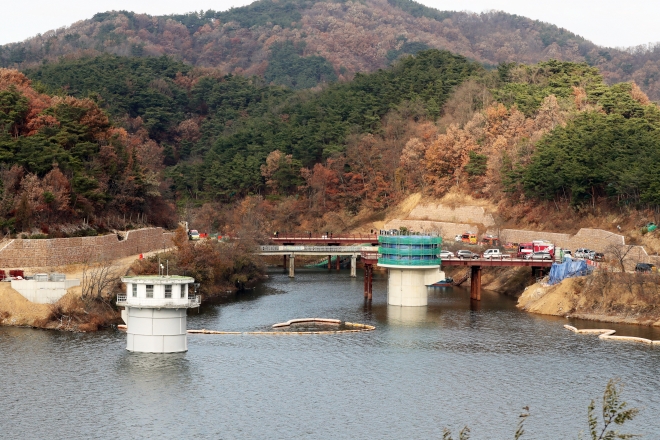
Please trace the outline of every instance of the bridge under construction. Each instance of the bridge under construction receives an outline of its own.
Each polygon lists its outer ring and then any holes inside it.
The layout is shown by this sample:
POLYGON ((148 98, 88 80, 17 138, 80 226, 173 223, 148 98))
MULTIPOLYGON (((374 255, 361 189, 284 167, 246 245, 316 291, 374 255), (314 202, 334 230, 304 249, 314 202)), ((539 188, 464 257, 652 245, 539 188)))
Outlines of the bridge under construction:
MULTIPOLYGON (((417 269, 431 269, 436 268, 435 272, 427 274, 423 281, 417 281, 425 287, 439 280, 430 281, 432 276, 440 277, 445 275, 439 270, 443 266, 463 266, 470 271, 464 276, 470 279, 470 298, 477 301, 481 300, 481 277, 483 268, 492 267, 531 267, 531 277, 541 277, 552 265, 552 260, 534 260, 514 258, 463 259, 459 258, 440 259, 434 255, 427 257, 414 256, 415 260, 405 261, 400 265, 382 253, 383 247, 378 247, 378 234, 337 235, 325 234, 321 235, 278 235, 271 240, 279 245, 260 246, 259 254, 266 256, 283 256, 283 266, 288 269, 290 277, 295 277, 295 256, 310 256, 327 257, 328 269, 332 269, 332 257, 350 256, 350 277, 357 277, 357 262, 359 258, 364 267, 364 299, 372 300, 372 283, 374 266, 385 267, 391 271, 402 270, 413 271, 417 269), (418 258, 431 258, 428 260, 422 260, 418 258)), ((406 303, 405 298, 398 300, 391 299, 396 295, 390 295, 391 285, 388 290, 388 303, 392 300, 400 303, 392 305, 426 305, 425 300, 413 300, 406 303)), ((404 289, 408 291, 416 289, 408 285, 401 285, 403 279, 399 273, 399 290, 404 289)), ((422 249, 425 245, 421 245, 420 250, 408 251, 415 254, 432 254, 422 249)), ((335 258, 336 269, 339 270, 340 258, 335 258)))

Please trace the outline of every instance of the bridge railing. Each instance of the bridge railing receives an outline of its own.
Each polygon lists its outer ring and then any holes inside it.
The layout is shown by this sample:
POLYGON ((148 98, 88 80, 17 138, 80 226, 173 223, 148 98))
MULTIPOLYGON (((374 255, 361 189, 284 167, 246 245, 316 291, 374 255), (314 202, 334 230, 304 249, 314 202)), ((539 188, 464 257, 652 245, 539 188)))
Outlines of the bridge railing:
POLYGON ((312 234, 297 234, 277 233, 277 235, 273 235, 272 239, 280 241, 282 240, 303 241, 326 240, 330 241, 339 240, 353 241, 362 240, 366 242, 378 241, 378 234, 312 234))
POLYGON ((339 252, 343 253, 346 252, 351 252, 360 253, 364 246, 287 246, 265 245, 260 247, 260 252, 315 252, 332 254, 339 252))
POLYGON ((201 303, 201 295, 189 293, 187 297, 179 298, 153 298, 129 297, 125 294, 117 294, 117 305, 121 306, 138 307, 143 306, 153 308, 153 307, 172 308, 188 308, 199 307, 201 303))

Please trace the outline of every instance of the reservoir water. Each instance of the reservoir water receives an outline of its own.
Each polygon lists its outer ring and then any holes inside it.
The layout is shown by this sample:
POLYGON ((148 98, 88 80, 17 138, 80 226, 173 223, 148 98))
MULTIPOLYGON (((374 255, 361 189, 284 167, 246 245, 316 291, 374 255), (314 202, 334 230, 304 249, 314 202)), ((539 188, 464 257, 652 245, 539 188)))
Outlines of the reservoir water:
MULTIPOLYGON (((472 307, 465 289, 431 289, 428 308, 387 307, 385 275, 375 274, 373 304, 364 304, 362 278, 351 279, 346 271, 298 270, 293 281, 279 271, 270 273, 270 280, 251 293, 240 295, 234 300, 189 311, 188 328, 239 331, 268 330, 272 324, 295 318, 313 317, 332 318, 375 325, 374 332, 333 335, 190 335, 188 353, 163 355, 135 354, 125 351, 125 333, 114 331, 80 334, 7 327, 0 328, 0 439, 147 438, 252 439, 340 438, 419 439, 441 438, 444 426, 455 432, 469 424, 473 439, 512 439, 521 409, 530 406, 524 439, 554 439, 577 438, 578 431, 587 429, 587 406, 592 398, 599 402, 608 379, 618 377, 625 386, 622 398, 643 411, 624 429, 651 439, 660 439, 660 349, 636 344, 597 340, 595 336, 577 335, 563 329, 566 319, 533 315, 518 311, 512 298, 486 291, 479 307, 472 307)), ((571 321, 576 327, 613 327, 620 334, 660 338, 656 330, 640 327, 571 321)))

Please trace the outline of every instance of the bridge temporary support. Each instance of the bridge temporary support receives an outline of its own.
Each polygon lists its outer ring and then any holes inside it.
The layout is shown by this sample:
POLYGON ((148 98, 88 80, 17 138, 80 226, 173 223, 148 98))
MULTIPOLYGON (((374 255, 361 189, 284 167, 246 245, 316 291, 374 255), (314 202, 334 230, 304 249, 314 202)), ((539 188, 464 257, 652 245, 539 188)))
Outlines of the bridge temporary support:
POLYGON ((538 278, 543 278, 545 274, 545 268, 543 267, 532 266, 532 278, 535 283, 537 279, 538 278))
POLYGON ((289 256, 289 276, 290 278, 294 278, 295 276, 295 257, 293 254, 289 256))
MULTIPOLYGON (((451 258, 442 260, 442 266, 458 266, 469 267, 469 276, 471 280, 470 297, 472 301, 481 301, 481 269, 485 267, 531 267, 534 279, 548 270, 552 266, 553 262, 549 260, 533 260, 513 258, 508 257, 499 259, 493 258, 487 259, 483 258, 479 259, 471 259, 451 258)), ((462 276, 454 285, 460 284, 463 280, 462 276)))
POLYGON ((372 295, 373 273, 373 264, 364 264, 364 298, 370 301, 372 300, 372 295))
POLYGON ((455 286, 459 286, 470 278, 471 273, 471 269, 468 269, 465 273, 458 278, 453 280, 452 284, 455 286))
POLYGON ((481 266, 471 266, 471 275, 470 296, 471 300, 481 301, 481 266))
POLYGON ((357 256, 358 255, 353 255, 351 256, 350 269, 350 277, 355 278, 356 276, 357 256))

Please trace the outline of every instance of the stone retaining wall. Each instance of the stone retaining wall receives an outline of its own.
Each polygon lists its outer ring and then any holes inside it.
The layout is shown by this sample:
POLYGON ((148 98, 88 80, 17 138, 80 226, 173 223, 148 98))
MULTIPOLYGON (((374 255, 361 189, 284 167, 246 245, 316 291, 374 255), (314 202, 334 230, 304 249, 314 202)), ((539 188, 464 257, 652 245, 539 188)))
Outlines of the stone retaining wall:
POLYGON ((454 237, 467 231, 478 232, 478 226, 469 224, 418 220, 403 220, 395 219, 385 224, 384 229, 398 229, 401 227, 405 227, 413 231, 419 232, 438 233, 446 240, 450 239, 453 241, 454 237))
POLYGON ((174 233, 166 232, 161 228, 145 228, 127 232, 123 241, 115 234, 102 236, 53 239, 15 239, 9 242, 4 248, 0 249, 0 268, 6 269, 11 268, 42 267, 57 266, 109 259, 116 259, 153 251, 173 246, 174 233))
POLYGON ((417 205, 411 212, 406 220, 394 220, 385 224, 385 229, 397 229, 402 226, 418 231, 441 231, 444 239, 452 239, 456 235, 467 231, 476 232, 485 228, 490 228, 486 233, 499 236, 502 242, 511 242, 515 243, 528 242, 535 240, 547 240, 559 247, 573 249, 584 247, 598 251, 602 251, 612 244, 624 245, 625 241, 623 236, 605 230, 584 228, 574 235, 569 234, 510 229, 494 230, 494 220, 491 214, 487 213, 484 208, 476 206, 464 206, 453 208, 440 204, 427 204, 425 205, 417 205))
MULTIPOLYGON (((591 249, 596 251, 603 252, 611 245, 625 245, 625 239, 622 235, 599 229, 582 228, 575 234, 557 233, 526 230, 503 229, 499 231, 499 237, 503 243, 508 242, 514 243, 529 242, 536 240, 546 240, 552 242, 558 247, 574 250, 582 247, 591 249)), ((445 240, 453 241, 454 237, 467 231, 476 232, 484 226, 474 224, 421 220, 396 219, 385 224, 384 229, 398 229, 402 226, 414 231, 423 232, 439 232, 445 240)), ((660 257, 649 256, 643 247, 636 246, 628 253, 633 260, 643 262, 651 262, 660 261, 660 257)), ((486 233, 498 236, 497 231, 491 229, 486 233)))
MULTIPOLYGON (((578 248, 588 248, 602 253, 611 245, 625 245, 625 239, 623 235, 599 229, 582 228, 575 234, 558 233, 512 229, 503 229, 498 231, 493 228, 495 223, 491 214, 486 213, 484 208, 476 206, 465 206, 454 208, 440 204, 416 205, 406 220, 395 219, 385 224, 384 229, 398 229, 402 226, 414 231, 425 232, 439 232, 445 240, 453 242, 454 237, 467 231, 477 233, 488 228, 486 234, 498 235, 503 243, 509 242, 513 243, 530 242, 536 240, 546 240, 553 243, 558 247, 574 250, 578 248)), ((627 265, 631 265, 630 269, 634 269, 634 262, 651 262, 660 267, 660 256, 647 254, 646 250, 641 246, 634 246, 628 254, 627 265)))
POLYGON ((495 223, 493 216, 486 212, 484 208, 476 206, 463 206, 454 208, 440 204, 430 204, 426 205, 418 205, 409 213, 408 218, 412 220, 424 220, 445 222, 452 223, 458 223, 481 224, 487 227, 492 227, 495 223))
MULTIPOLYGON (((546 240, 552 242, 558 247, 571 249, 586 248, 602 252, 610 245, 625 245, 625 240, 622 235, 599 229, 582 228, 575 235, 560 233, 542 232, 536 231, 524 230, 504 229, 500 231, 500 238, 502 242, 510 242, 514 243, 529 242, 536 240, 546 240)), ((494 233, 492 230, 488 233, 494 233)))

